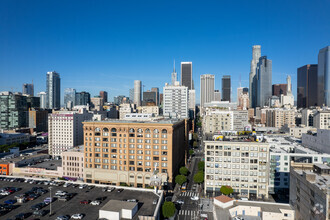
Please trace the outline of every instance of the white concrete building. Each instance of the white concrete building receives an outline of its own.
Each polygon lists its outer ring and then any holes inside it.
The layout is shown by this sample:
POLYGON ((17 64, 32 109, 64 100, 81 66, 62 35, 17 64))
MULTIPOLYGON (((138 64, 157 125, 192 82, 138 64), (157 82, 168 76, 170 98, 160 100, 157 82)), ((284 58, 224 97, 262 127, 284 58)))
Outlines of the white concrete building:
POLYGON ((137 108, 138 112, 144 114, 152 114, 156 117, 159 116, 159 107, 157 106, 141 106, 137 108))
POLYGON ((268 198, 269 165, 269 144, 266 142, 257 142, 247 141, 248 136, 226 136, 223 141, 216 141, 208 140, 204 141, 205 157, 205 191, 212 191, 219 192, 221 187, 223 185, 232 187, 235 193, 242 197, 247 197, 268 198))
POLYGON ((92 120, 93 114, 88 112, 86 109, 80 109, 77 111, 53 111, 53 113, 48 115, 48 131, 49 135, 48 142, 49 154, 53 156, 53 157, 57 156, 61 156, 61 152, 69 150, 76 146, 83 144, 83 126, 82 122, 86 120, 92 120))
POLYGON ((134 83, 134 103, 137 107, 140 106, 141 106, 142 94, 142 84, 140 80, 135 80, 134 83))
POLYGON ((128 114, 132 113, 136 113, 136 108, 135 106, 137 105, 133 104, 121 104, 119 107, 119 119, 124 119, 125 115, 128 114))
POLYGON ((321 111, 318 111, 318 112, 314 114, 313 121, 313 126, 319 129, 329 129, 330 131, 330 110, 325 110, 321 111))
POLYGON ((304 134, 308 132, 309 131, 317 132, 315 131, 318 129, 311 127, 301 126, 297 126, 295 127, 291 127, 290 130, 290 136, 292 136, 296 138, 302 138, 302 134, 304 134))
POLYGON ((200 76, 200 104, 201 108, 203 108, 205 103, 208 103, 215 100, 214 97, 214 90, 215 82, 214 84, 215 76, 210 74, 209 74, 205 74, 200 76))
POLYGON ((182 119, 187 118, 189 117, 188 112, 188 87, 176 85, 175 86, 171 86, 166 83, 164 88, 163 89, 163 115, 166 117, 177 118, 182 119))

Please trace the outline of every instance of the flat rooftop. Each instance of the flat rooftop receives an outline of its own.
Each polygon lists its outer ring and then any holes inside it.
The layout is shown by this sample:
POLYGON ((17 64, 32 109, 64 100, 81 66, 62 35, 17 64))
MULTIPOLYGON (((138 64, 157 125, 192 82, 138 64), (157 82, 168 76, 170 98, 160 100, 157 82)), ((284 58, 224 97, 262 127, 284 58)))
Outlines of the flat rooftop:
POLYGON ((119 212, 120 211, 123 209, 127 209, 130 210, 135 209, 133 208, 139 204, 136 202, 131 202, 116 200, 111 200, 105 204, 100 210, 111 211, 119 212))
POLYGON ((107 119, 100 121, 96 121, 88 120, 84 122, 90 122, 98 124, 98 123, 102 124, 106 123, 127 124, 137 123, 144 124, 175 124, 180 122, 184 120, 176 119, 164 119, 158 120, 160 119, 151 120, 149 119, 144 121, 142 120, 129 120, 111 119, 107 119))
POLYGON ((309 181, 309 183, 316 186, 317 187, 321 190, 323 190, 327 191, 330 184, 330 175, 321 175, 312 171, 298 169, 294 169, 294 171, 298 173, 299 175, 303 176, 304 174, 304 173, 308 175, 315 175, 315 181, 313 182, 309 181))
POLYGON ((281 213, 280 209, 290 210, 294 210, 289 204, 273 203, 258 202, 242 201, 237 200, 237 201, 234 202, 235 207, 236 206, 247 206, 260 207, 262 211, 262 212, 266 212, 281 213))

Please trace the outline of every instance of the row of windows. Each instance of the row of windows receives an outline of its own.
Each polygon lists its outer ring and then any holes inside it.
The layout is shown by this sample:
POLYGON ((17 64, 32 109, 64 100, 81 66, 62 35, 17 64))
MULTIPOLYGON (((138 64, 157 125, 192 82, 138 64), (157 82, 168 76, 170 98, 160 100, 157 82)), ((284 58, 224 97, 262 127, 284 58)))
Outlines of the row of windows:
MULTIPOLYGON (((135 129, 131 128, 127 131, 130 133, 134 133, 135 131, 135 129)), ((138 130, 137 128, 137 133, 143 133, 143 130, 144 129, 139 128, 138 130)), ((101 132, 101 128, 98 128, 98 127, 93 130, 96 132, 101 132)), ((151 130, 148 128, 144 130, 145 133, 151 133, 151 130)), ((109 129, 107 128, 103 128, 102 131, 105 132, 109 132, 109 129)), ((159 133, 159 129, 153 129, 153 133, 159 133)), ((117 132, 117 129, 115 128, 111 128, 111 132, 117 132)), ((162 128, 161 133, 167 133, 167 130, 162 128)), ((91 126, 90 128, 86 127, 85 130, 90 130, 90 131, 92 130, 91 126)), ((122 131, 120 128, 119 131, 122 131)), ((125 131, 125 129, 122 130, 125 131)))

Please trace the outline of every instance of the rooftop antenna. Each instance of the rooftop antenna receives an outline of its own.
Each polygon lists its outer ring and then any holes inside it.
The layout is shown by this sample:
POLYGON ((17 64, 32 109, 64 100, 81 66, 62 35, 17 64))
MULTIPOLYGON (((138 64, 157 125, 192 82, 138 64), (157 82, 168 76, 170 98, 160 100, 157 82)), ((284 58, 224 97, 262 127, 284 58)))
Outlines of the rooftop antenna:
POLYGON ((175 58, 174 61, 173 72, 175 72, 175 58))

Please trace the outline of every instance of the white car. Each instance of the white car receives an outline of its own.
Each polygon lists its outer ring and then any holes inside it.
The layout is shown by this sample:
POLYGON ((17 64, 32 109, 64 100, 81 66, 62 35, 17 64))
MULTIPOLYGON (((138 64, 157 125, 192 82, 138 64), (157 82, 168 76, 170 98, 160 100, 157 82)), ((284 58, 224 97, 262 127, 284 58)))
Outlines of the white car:
POLYGON ((82 214, 74 214, 70 217, 73 219, 81 219, 85 216, 82 214))
POLYGON ((100 205, 100 201, 95 201, 97 200, 93 201, 89 204, 94 205, 100 205))
POLYGON ((199 198, 198 196, 195 196, 191 197, 191 200, 197 201, 199 198))

